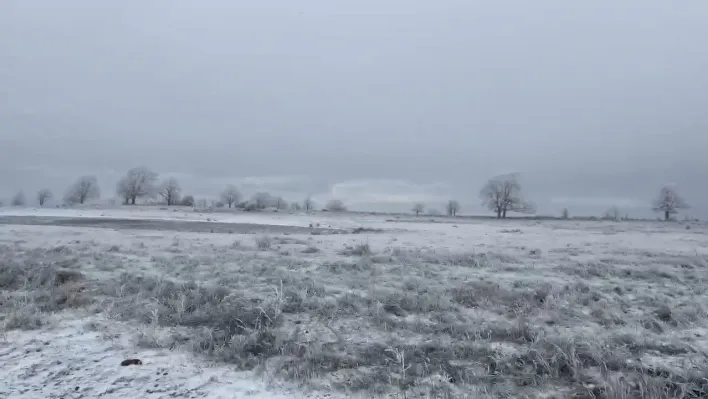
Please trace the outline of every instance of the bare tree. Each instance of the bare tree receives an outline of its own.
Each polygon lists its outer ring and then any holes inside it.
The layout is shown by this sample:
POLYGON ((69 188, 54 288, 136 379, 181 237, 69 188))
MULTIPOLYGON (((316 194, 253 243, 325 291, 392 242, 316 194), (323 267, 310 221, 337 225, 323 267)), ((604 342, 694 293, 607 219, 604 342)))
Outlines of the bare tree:
POLYGON ((43 206, 48 199, 52 198, 52 192, 48 189, 44 188, 46 189, 40 189, 37 193, 37 200, 39 204, 40 207, 43 206))
POLYGON ((64 196, 64 201, 68 204, 77 204, 75 203, 83 204, 88 200, 96 199, 100 197, 100 191, 96 176, 81 176, 72 186, 71 184, 64 196))
POLYGON ((229 185, 220 195, 222 202, 226 204, 230 208, 235 204, 239 202, 242 197, 241 193, 235 185, 229 185))
POLYGON ((426 206, 422 203, 415 203, 413 206, 412 211, 416 214, 414 215, 418 216, 424 211, 425 207, 426 206))
POLYGON ((145 167, 141 166, 129 170, 124 177, 119 180, 116 189, 117 193, 124 199, 126 204, 135 205, 138 198, 153 197, 156 192, 155 182, 158 180, 158 174, 145 167))
POLYGON ((176 178, 169 178, 164 181, 161 184, 158 192, 161 197, 166 201, 168 206, 176 205, 179 201, 181 193, 181 188, 176 178))
POLYGON ((273 205, 273 199, 270 193, 264 192, 258 192, 253 195, 251 199, 252 203, 255 205, 256 209, 264 209, 272 205, 273 205))
POLYGON ((608 209, 604 212, 603 218, 608 220, 619 221, 621 217, 619 208, 617 206, 613 206, 608 209))
POLYGON ((570 219, 569 212, 568 208, 564 208, 562 212, 562 219, 570 219))
POLYGON ((459 202, 455 200, 449 200, 446 206, 446 212, 448 216, 456 216, 459 211, 460 207, 459 202))
POLYGON ((273 201, 274 206, 279 210, 283 210, 288 208, 288 203, 283 198, 279 196, 280 197, 276 197, 273 201))
POLYGON ((11 200, 11 205, 14 206, 25 206, 27 202, 24 194, 21 190, 19 192, 15 194, 11 200))
POLYGON ((664 215, 664 220, 666 221, 670 220, 671 215, 676 213, 682 209, 689 209, 690 207, 682 197, 671 187, 666 186, 660 189, 659 194, 652 204, 653 205, 652 209, 656 212, 662 212, 664 215))
POLYGON ((302 208, 300 204, 296 201, 295 201, 291 203, 290 208, 293 211, 300 211, 302 208))
POLYGON ((343 201, 336 199, 334 199, 329 201, 326 205, 326 209, 329 211, 334 212, 343 212, 347 210, 347 209, 343 201))
POLYGON ((314 209, 314 201, 310 198, 312 197, 307 197, 303 202, 303 209, 306 211, 310 211, 314 209))
POLYGON ((508 212, 531 213, 535 212, 535 208, 533 204, 523 198, 521 194, 521 186, 518 180, 519 174, 513 173, 495 177, 489 180, 483 187, 480 192, 480 198, 485 206, 496 213, 497 218, 506 218, 508 212))

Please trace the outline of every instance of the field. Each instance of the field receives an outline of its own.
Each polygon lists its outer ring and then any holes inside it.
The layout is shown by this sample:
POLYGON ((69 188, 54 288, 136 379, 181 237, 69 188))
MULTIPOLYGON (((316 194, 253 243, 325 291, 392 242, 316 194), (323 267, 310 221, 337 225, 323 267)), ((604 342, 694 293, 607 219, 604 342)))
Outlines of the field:
POLYGON ((0 398, 287 398, 387 397, 400 398, 681 398, 708 397, 708 228, 672 223, 481 220, 347 214, 250 214, 138 208, 134 210, 0 210, 0 398), (143 365, 120 367, 122 359, 140 358, 143 365))

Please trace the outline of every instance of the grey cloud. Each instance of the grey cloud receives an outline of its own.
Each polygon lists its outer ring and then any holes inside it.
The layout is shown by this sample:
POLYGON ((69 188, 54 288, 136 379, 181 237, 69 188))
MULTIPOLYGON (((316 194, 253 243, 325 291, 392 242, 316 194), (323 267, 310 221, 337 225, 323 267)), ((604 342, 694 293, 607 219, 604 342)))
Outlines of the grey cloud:
POLYGON ((578 198, 577 203, 594 203, 592 198, 650 199, 661 184, 673 181, 700 213, 708 193, 696 183, 708 165, 702 149, 707 148, 708 58, 703 38, 708 37, 708 3, 690 1, 679 4, 658 0, 599 1, 588 3, 547 0, 541 2, 421 1, 293 2, 169 1, 101 3, 86 0, 32 1, 11 0, 0 3, 0 196, 46 186, 62 188, 80 174, 97 173, 106 193, 123 170, 141 164, 166 173, 180 173, 193 192, 218 193, 224 181, 242 182, 245 191, 267 188, 300 198, 311 193, 325 198, 335 189, 360 181, 351 201, 390 207, 390 200, 424 195, 406 185, 381 185, 380 181, 402 181, 415 187, 438 181, 445 187, 423 190, 430 201, 455 196, 471 211, 480 210, 476 193, 487 177, 519 170, 529 195, 547 212, 559 212, 552 198, 578 198), (268 181, 269 176, 306 176, 286 182, 268 181))

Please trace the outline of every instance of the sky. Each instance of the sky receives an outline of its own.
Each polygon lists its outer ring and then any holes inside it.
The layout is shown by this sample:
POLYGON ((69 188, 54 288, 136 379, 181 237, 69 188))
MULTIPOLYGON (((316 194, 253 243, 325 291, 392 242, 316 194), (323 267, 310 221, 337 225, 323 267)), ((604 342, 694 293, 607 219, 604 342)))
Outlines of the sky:
POLYGON ((708 2, 703 0, 541 1, 415 0, 267 0, 251 1, 203 0, 99 1, 89 0, 5 0, 0 3, 0 199, 21 190, 29 197, 44 186, 59 195, 80 175, 97 175, 104 198, 113 196, 116 181, 131 167, 142 166, 179 179, 185 191, 200 196, 216 195, 228 184, 237 184, 246 195, 265 190, 295 201, 311 194, 319 202, 338 197, 353 209, 393 211, 410 209, 410 203, 420 201, 440 209, 447 199, 457 198, 466 214, 483 213, 477 193, 487 179, 500 173, 519 172, 526 197, 536 203, 540 213, 558 214, 567 206, 571 214, 595 214, 615 205, 630 215, 651 216, 650 203, 662 185, 672 185, 692 204, 691 216, 708 217, 707 157, 708 143, 708 2))

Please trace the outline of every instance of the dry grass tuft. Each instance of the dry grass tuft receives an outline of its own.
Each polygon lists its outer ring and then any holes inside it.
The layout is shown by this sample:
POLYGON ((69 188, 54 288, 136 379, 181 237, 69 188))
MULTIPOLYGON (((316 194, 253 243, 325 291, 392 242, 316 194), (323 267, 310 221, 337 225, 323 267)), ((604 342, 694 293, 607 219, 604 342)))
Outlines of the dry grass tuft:
POLYGON ((273 240, 270 236, 264 235, 263 236, 259 236, 255 238, 256 247, 260 250, 269 250, 273 244, 273 240))

